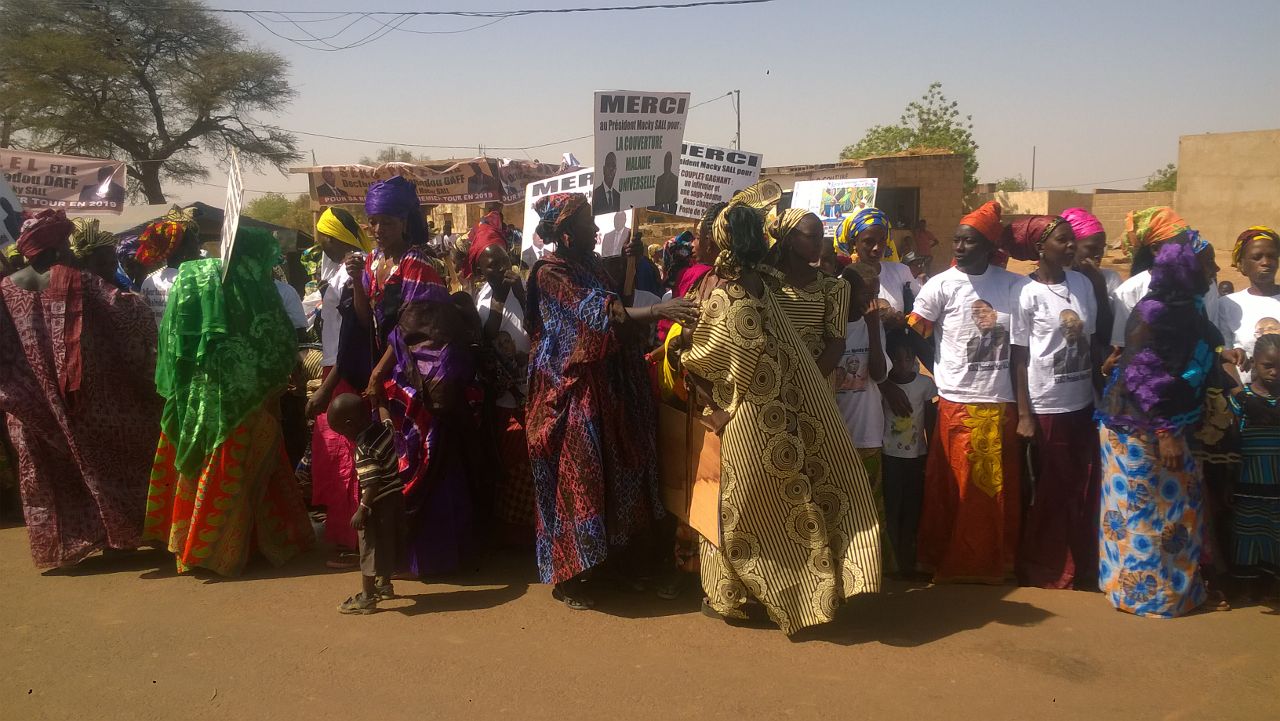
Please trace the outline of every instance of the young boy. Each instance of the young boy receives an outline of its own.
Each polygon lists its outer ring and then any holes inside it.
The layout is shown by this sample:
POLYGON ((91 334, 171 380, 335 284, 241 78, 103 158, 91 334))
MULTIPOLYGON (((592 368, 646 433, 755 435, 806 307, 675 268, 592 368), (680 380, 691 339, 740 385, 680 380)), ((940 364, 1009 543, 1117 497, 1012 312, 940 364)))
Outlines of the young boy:
POLYGON ((885 532, 891 542, 901 574, 909 576, 916 570, 916 540, 923 495, 924 474, 927 449, 925 433, 937 390, 933 380, 918 372, 918 361, 907 333, 897 332, 888 337, 888 354, 892 364, 887 383, 897 386, 910 404, 910 415, 897 416, 887 401, 884 405, 883 446, 883 468, 886 521, 885 532))
POLYGON ((376 611, 378 600, 387 600, 394 597, 391 579, 404 546, 405 511, 402 480, 398 471, 398 459, 394 448, 392 427, 385 408, 379 408, 381 422, 371 421, 368 407, 362 398, 353 394, 342 394, 333 400, 326 415, 330 428, 355 443, 355 465, 361 496, 359 505, 349 522, 358 535, 360 569, 362 576, 362 591, 343 602, 338 609, 342 614, 368 614, 376 611))

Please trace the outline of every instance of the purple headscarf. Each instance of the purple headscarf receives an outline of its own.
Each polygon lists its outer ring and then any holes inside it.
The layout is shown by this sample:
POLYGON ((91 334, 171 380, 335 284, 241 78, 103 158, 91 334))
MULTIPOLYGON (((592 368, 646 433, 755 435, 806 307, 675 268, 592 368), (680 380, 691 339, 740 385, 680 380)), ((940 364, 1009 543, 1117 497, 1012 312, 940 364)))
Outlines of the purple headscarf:
POLYGON ((400 176, 394 176, 387 180, 374 182, 368 189, 365 202, 365 215, 389 215, 404 219, 409 245, 422 245, 427 241, 425 224, 421 212, 421 203, 413 183, 400 176))

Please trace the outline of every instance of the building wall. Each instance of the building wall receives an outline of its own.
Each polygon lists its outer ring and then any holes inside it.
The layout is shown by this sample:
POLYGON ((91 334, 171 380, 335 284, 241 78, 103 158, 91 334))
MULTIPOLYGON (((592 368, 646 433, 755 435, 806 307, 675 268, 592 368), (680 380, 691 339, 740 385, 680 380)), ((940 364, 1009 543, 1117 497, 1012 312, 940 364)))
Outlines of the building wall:
POLYGON ((1061 190, 1042 190, 1040 191, 997 191, 978 193, 971 197, 969 205, 974 207, 993 200, 999 203, 1005 216, 1020 215, 1056 215, 1069 208, 1076 207, 1090 209, 1093 198, 1092 194, 1061 190))
POLYGON ((1238 234, 1251 225, 1280 226, 1280 129, 1270 130, 1182 136, 1179 143, 1177 211, 1219 250, 1219 265, 1228 266, 1227 256, 1238 234))

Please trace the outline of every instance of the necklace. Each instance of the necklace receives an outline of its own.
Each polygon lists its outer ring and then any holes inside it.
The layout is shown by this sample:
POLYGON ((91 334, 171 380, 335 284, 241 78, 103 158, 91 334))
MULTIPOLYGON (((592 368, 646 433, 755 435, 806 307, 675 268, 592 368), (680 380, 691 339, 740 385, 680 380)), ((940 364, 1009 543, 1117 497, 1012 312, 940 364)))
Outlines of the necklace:
POLYGON ((1054 284, 1041 280, 1038 270, 1035 275, 1035 279, 1043 284, 1050 293, 1064 300, 1069 304, 1072 302, 1071 292, 1069 284, 1065 276, 1061 284, 1065 289, 1065 294, 1059 292, 1054 288, 1054 284))

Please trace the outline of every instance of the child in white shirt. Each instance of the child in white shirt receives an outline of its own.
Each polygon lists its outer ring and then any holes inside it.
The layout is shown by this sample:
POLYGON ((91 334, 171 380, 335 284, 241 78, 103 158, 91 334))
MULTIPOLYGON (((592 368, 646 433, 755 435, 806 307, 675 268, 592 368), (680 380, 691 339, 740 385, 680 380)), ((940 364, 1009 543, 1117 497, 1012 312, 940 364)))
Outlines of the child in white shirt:
POLYGON ((884 536, 890 540, 901 573, 908 576, 916 570, 916 541, 923 497, 924 473, 928 447, 926 435, 933 413, 937 389, 932 379, 918 372, 919 364, 909 337, 899 332, 888 336, 888 353, 892 366, 886 384, 895 386, 910 404, 910 415, 896 415, 886 399, 883 414, 883 491, 885 507, 884 536))

